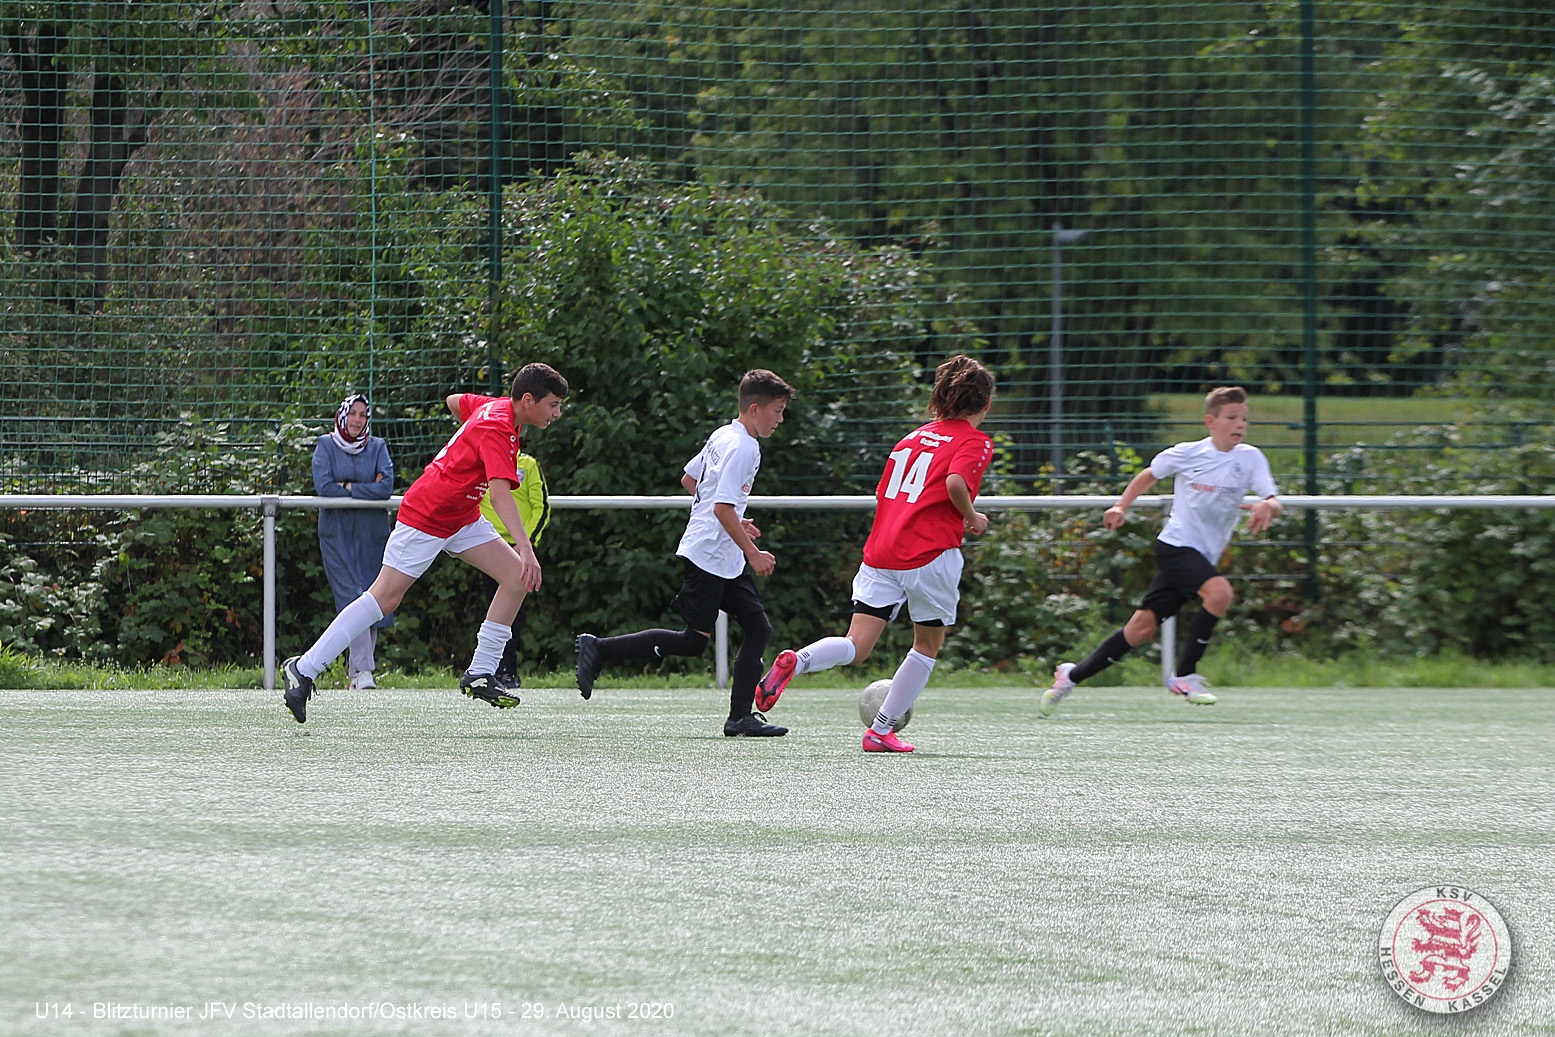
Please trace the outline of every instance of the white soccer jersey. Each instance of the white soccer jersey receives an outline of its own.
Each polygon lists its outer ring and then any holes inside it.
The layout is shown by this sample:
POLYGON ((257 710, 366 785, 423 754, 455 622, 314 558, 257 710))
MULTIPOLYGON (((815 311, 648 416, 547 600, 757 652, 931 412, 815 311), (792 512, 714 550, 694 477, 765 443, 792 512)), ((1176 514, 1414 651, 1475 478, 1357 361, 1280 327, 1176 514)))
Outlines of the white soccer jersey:
POLYGON ((759 442, 740 421, 734 420, 711 435, 699 454, 686 464, 684 470, 698 483, 689 520, 676 552, 707 572, 728 579, 739 576, 746 564, 743 552, 714 515, 714 505, 721 503, 732 504, 742 520, 761 460, 759 442))
POLYGON ((1245 443, 1237 444, 1229 451, 1219 451, 1209 437, 1199 441, 1179 443, 1154 456, 1148 467, 1157 478, 1175 477, 1173 503, 1168 521, 1158 539, 1170 545, 1195 548, 1215 565, 1224 552, 1242 515, 1241 505, 1249 490, 1260 499, 1278 495, 1269 464, 1261 450, 1245 443))

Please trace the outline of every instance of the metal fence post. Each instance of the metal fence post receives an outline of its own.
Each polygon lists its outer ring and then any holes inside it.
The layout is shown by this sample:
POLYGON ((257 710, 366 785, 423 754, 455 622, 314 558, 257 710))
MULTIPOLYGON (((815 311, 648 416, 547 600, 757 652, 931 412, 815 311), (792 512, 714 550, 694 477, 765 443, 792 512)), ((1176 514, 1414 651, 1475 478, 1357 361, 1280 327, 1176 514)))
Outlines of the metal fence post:
POLYGON ((489 146, 490 152, 488 204, 489 235, 488 248, 488 332, 485 352, 488 371, 488 387, 493 396, 502 392, 499 371, 502 332, 501 319, 503 177, 505 172, 504 146, 506 134, 505 119, 505 86, 503 69, 505 0, 489 0, 489 146))
POLYGON ((263 527, 263 686, 265 691, 273 691, 276 686, 276 541, 275 537, 276 517, 280 508, 280 496, 263 496, 260 501, 263 527))
POLYGON ((716 686, 720 689, 727 689, 729 685, 728 624, 728 614, 720 610, 715 625, 715 674, 716 686))
MULTIPOLYGON (((1315 0, 1300 0, 1301 37, 1300 67, 1301 141, 1301 194, 1303 275, 1303 386, 1305 490, 1307 495, 1318 495, 1318 422, 1317 399, 1318 357, 1318 320, 1316 180, 1316 145, 1315 0)), ((1307 599, 1315 602, 1319 596, 1318 575, 1318 512, 1308 509, 1304 518, 1305 545, 1307 560, 1307 599)))

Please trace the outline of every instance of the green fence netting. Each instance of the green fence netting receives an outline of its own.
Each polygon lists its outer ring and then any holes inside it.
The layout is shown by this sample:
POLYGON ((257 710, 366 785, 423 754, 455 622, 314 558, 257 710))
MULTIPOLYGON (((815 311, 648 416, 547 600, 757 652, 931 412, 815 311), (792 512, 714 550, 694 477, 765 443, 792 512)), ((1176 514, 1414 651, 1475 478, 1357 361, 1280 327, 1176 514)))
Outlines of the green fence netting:
MULTIPOLYGON (((957 349, 974 350, 999 369, 1006 472, 1028 489, 1084 451, 1144 450, 1194 434, 1198 393, 1228 381, 1254 389, 1257 431, 1287 483, 1333 475, 1334 452, 1428 425, 1459 442, 1494 449, 1548 436, 1555 375, 1555 26, 1541 1, 1416 3, 703 3, 536 2, 498 6, 373 1, 363 4, 5 3, 0 110, 0 198, 7 227, 0 262, 0 467, 8 490, 110 488, 184 416, 229 423, 235 441, 264 451, 286 421, 322 422, 345 391, 365 390, 410 471, 447 433, 438 408, 447 391, 495 385, 553 332, 525 303, 535 285, 595 276, 641 296, 655 274, 580 271, 534 241, 566 220, 692 205, 691 187, 757 209, 790 278, 829 261, 870 267, 867 275, 803 299, 833 318, 769 332, 810 335, 805 357, 849 353, 825 378, 863 390, 835 420, 865 450, 878 450, 903 426, 902 393, 867 391, 957 349), (597 213, 553 187, 569 175, 592 183, 597 213), (887 299, 867 314, 859 294, 887 299)), ((630 350, 667 333, 643 305, 636 340, 604 321, 601 347, 630 350)), ((744 273, 722 286, 759 318, 776 287, 744 273)), ((594 264, 629 266, 619 250, 654 238, 645 226, 634 239, 599 237, 594 264)), ((706 235, 703 218, 663 221, 662 234, 706 235)))
MULTIPOLYGON (((733 380, 748 366, 778 367, 802 392, 762 471, 761 493, 867 492, 892 441, 913 422, 935 364, 951 351, 973 352, 998 371, 996 488, 1007 492, 1108 491, 1161 445, 1199 435, 1204 391, 1231 382, 1253 390, 1254 432, 1286 491, 1549 492, 1555 436, 1555 27, 1546 0, 1232 3, 706 2, 163 2, 0 2, 0 486, 6 491, 308 489, 308 444, 347 392, 368 392, 405 484, 451 432, 446 393, 496 389, 523 362, 547 360, 575 381, 569 417, 532 441, 557 493, 676 492, 677 464, 727 410, 733 380)), ((1328 520, 1284 521, 1273 538, 1241 549, 1240 579, 1267 579, 1259 622, 1304 614, 1320 580, 1346 586, 1407 571, 1426 528, 1442 559, 1493 546, 1493 527, 1328 520)), ((660 607, 674 518, 606 517, 554 534, 574 612, 552 602, 536 648, 560 657, 579 623, 624 623, 660 607)), ((86 585, 149 593, 124 558, 180 573, 189 548, 155 556, 156 525, 86 517, 36 522, 8 516, 9 551, 75 557, 86 585)), ((1063 587, 1109 578, 1077 525, 1050 566, 990 542, 978 564, 1024 587, 1031 629, 1063 625, 1063 587)), ((114 620, 122 658, 156 658, 192 637, 160 598, 123 612, 159 618, 138 642, 114 620)), ((71 585, 7 560, 41 648, 71 585)), ((971 591, 992 625, 967 640, 994 661, 1030 651, 1003 599, 971 591)), ((300 539, 288 546, 297 637, 328 609, 300 539)), ((778 615, 826 624, 831 592, 800 581, 773 589, 778 615)), ((405 630, 436 658, 462 652, 466 617, 450 606, 444 627, 405 630)), ((794 522, 786 549, 823 553, 862 530, 794 522)), ((1469 600, 1435 578, 1435 562, 1417 574, 1420 600, 1469 600)), ((204 604, 214 646, 247 610, 204 604)), ((852 547, 812 569, 848 568, 852 547)), ((1507 533, 1509 560, 1533 541, 1507 533)))

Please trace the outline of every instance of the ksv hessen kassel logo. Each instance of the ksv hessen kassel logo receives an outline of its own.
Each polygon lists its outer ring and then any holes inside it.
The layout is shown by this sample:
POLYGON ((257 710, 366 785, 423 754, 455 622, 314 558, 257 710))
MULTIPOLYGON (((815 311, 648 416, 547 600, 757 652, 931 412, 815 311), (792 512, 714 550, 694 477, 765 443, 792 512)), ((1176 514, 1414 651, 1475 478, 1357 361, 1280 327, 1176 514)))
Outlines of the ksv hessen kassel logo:
POLYGON ((1408 1003, 1426 1011, 1443 1014, 1461 1013, 1488 1002, 1504 986, 1511 965, 1511 941, 1508 927, 1496 909, 1480 893, 1460 885, 1440 885, 1423 888, 1399 900, 1381 929, 1379 954, 1382 973, 1390 988, 1408 1003))

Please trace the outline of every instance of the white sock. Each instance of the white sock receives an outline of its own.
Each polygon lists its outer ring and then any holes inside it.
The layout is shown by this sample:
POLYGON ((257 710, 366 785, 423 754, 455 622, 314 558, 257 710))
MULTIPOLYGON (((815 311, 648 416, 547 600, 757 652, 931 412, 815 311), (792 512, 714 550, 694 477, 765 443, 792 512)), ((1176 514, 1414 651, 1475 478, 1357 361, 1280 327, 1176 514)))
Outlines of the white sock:
POLYGON ((383 619, 383 614, 376 600, 370 593, 364 591, 362 595, 342 609, 310 649, 299 658, 297 668, 305 677, 315 678, 349 646, 357 637, 365 632, 375 623, 383 619))
POLYGON ((469 672, 476 674, 490 674, 495 672, 500 663, 503 650, 512 634, 511 627, 485 619, 478 630, 477 645, 469 666, 469 672))
POLYGON ((832 636, 821 639, 797 651, 798 663, 796 674, 801 674, 818 672, 838 666, 851 664, 856 656, 856 648, 852 641, 845 637, 832 636))
POLYGON ((891 687, 871 728, 879 735, 889 733, 897 721, 910 710, 930 679, 936 660, 915 650, 909 651, 893 677, 891 687))

